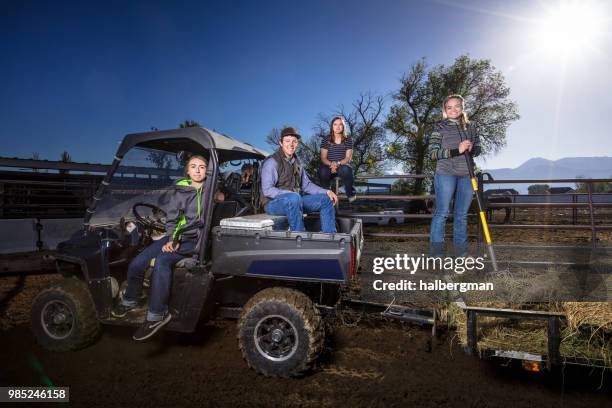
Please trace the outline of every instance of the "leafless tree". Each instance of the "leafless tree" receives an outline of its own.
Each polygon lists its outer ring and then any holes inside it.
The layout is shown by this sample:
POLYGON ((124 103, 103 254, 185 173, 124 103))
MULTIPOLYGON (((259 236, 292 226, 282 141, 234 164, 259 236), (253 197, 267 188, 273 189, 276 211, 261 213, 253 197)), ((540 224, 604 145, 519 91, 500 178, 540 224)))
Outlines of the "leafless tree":
POLYGON ((320 164, 320 144, 323 139, 329 137, 331 118, 338 116, 344 117, 348 127, 347 131, 353 142, 353 157, 351 163, 355 174, 382 174, 382 164, 385 160, 383 146, 385 142, 385 134, 383 113, 384 107, 384 97, 370 92, 360 94, 348 109, 343 105, 330 114, 320 114, 314 129, 318 144, 316 157, 320 164))
MULTIPOLYGON (((385 134, 383 113, 384 107, 384 97, 369 92, 361 94, 352 104, 350 108, 340 105, 337 110, 328 114, 320 113, 313 128, 315 134, 303 139, 298 149, 297 153, 310 177, 316 180, 318 169, 321 163, 320 154, 320 147, 323 139, 329 137, 331 118, 338 116, 344 117, 347 124, 347 131, 353 142, 353 158, 351 164, 355 174, 382 174, 381 163, 385 161, 383 145, 385 141, 385 134)), ((279 128, 273 128, 266 137, 267 144, 278 149, 281 131, 284 126, 279 128)))

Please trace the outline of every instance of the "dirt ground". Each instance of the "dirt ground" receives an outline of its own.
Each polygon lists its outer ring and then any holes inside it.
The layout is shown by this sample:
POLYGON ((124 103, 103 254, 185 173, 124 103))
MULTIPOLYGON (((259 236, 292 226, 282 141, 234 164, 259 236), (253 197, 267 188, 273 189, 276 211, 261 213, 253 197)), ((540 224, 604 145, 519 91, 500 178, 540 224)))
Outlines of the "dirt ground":
POLYGON ((49 352, 37 345, 29 329, 29 303, 38 291, 59 275, 34 275, 26 278, 6 277, 0 279, 0 328, 0 343, 4 351, 0 356, 0 386, 16 385, 27 386, 50 384, 70 387, 72 405, 77 406, 292 406, 356 406, 380 407, 397 406, 439 407, 606 407, 612 400, 612 373, 593 372, 566 368, 563 374, 529 374, 513 366, 505 366, 465 355, 450 332, 433 339, 429 329, 377 320, 362 320, 354 326, 337 322, 328 340, 327 350, 315 371, 300 379, 268 379, 250 370, 242 359, 237 346, 235 321, 217 320, 204 325, 194 334, 163 333, 142 344, 131 340, 132 328, 106 327, 99 341, 87 349, 66 353, 49 352))
MULTIPOLYGON (((0 276, 0 386, 33 386, 51 384, 70 387, 72 406, 136 407, 213 406, 377 407, 404 406, 427 407, 607 407, 612 405, 612 372, 565 367, 562 371, 549 374, 528 373, 513 365, 506 365, 466 355, 458 344, 454 332, 444 333, 432 339, 430 329, 375 319, 363 319, 353 326, 335 320, 324 354, 313 372, 299 379, 268 379, 249 369, 238 351, 236 321, 216 320, 203 325, 193 334, 162 333, 145 343, 131 341, 132 328, 105 327, 101 338, 91 347, 76 352, 56 353, 47 351, 37 344, 29 328, 29 311, 33 297, 59 275, 0 276)), ((496 242, 513 243, 533 242, 589 245, 590 231, 567 231, 562 234, 532 230, 493 230, 496 242)), ((427 222, 415 226, 373 227, 369 231, 392 232, 427 231, 427 222)), ((612 246, 612 231, 598 233, 599 244, 612 246)), ((531 222, 552 223, 552 220, 537 220, 527 212, 521 217, 531 222)), ((410 245, 413 240, 393 240, 410 245)))

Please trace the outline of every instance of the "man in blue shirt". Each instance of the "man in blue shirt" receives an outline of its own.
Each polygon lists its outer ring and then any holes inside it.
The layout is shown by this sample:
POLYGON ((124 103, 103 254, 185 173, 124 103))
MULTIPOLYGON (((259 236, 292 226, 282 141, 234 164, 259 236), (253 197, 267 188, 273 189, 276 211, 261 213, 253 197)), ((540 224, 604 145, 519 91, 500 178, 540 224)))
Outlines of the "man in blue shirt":
POLYGON ((282 130, 279 145, 279 150, 264 161, 262 167, 261 181, 262 185, 261 194, 261 202, 264 207, 265 212, 271 215, 286 215, 291 231, 304 231, 303 213, 320 211, 321 232, 330 233, 335 233, 335 206, 338 201, 336 194, 330 190, 326 190, 312 183, 305 172, 299 159, 295 153, 301 137, 295 128, 289 127, 282 130), (306 195, 301 195, 302 191, 306 195))

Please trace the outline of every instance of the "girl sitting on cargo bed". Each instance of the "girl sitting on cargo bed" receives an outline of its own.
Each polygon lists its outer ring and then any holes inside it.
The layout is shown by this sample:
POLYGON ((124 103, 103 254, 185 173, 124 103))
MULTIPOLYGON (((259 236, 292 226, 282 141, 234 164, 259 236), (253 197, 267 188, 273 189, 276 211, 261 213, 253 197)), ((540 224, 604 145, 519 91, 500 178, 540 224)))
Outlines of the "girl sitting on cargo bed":
MULTIPOLYGON (((144 340, 150 337, 158 331, 172 319, 172 315, 168 310, 168 304, 172 275, 172 267, 184 257, 176 251, 180 249, 181 253, 189 253, 195 249, 198 239, 198 228, 190 229, 184 233, 180 231, 189 228, 200 222, 202 214, 202 196, 208 161, 203 156, 193 155, 188 160, 185 167, 186 178, 178 181, 173 191, 169 193, 164 208, 167 214, 166 235, 151 244, 132 260, 128 268, 128 285, 124 295, 111 312, 114 317, 124 317, 131 310, 137 307, 142 294, 142 289, 145 272, 152 259, 156 258, 152 274, 148 308, 146 318, 143 324, 133 336, 133 340, 144 340)), ((217 192, 215 196, 215 201, 223 201, 223 193, 217 192)))
POLYGON ((346 195, 351 203, 357 198, 353 185, 354 179, 353 171, 350 165, 353 152, 353 143, 352 139, 348 134, 346 122, 342 116, 336 116, 331 121, 329 134, 322 138, 320 152, 322 164, 319 169, 319 176, 320 184, 323 188, 328 189, 330 185, 330 180, 334 177, 340 177, 344 183, 346 195))
POLYGON ((449 95, 443 103, 443 120, 435 125, 429 141, 428 155, 430 159, 436 161, 436 167, 434 180, 435 196, 435 211, 431 222, 430 239, 430 251, 432 256, 441 256, 444 250, 445 225, 451 202, 454 198, 453 241, 456 256, 465 256, 467 252, 467 215, 472 199, 473 192, 466 160, 470 160, 480 154, 480 145, 475 126, 469 121, 468 116, 464 109, 464 99, 459 95, 449 95))

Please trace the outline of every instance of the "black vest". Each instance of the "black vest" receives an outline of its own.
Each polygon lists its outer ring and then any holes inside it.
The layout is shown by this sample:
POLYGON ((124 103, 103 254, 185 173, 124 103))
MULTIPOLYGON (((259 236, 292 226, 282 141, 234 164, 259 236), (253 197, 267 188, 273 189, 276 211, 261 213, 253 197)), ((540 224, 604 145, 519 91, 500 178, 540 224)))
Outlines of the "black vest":
MULTIPOLYGON (((280 148, 278 151, 265 160, 275 160, 277 164, 278 178, 275 187, 281 189, 299 193, 301 189, 301 178, 302 166, 299 158, 295 155, 293 156, 294 160, 292 163, 286 159, 284 154, 280 148)), ((262 206, 266 205, 271 199, 263 195, 263 189, 262 189, 260 201, 262 206)))

